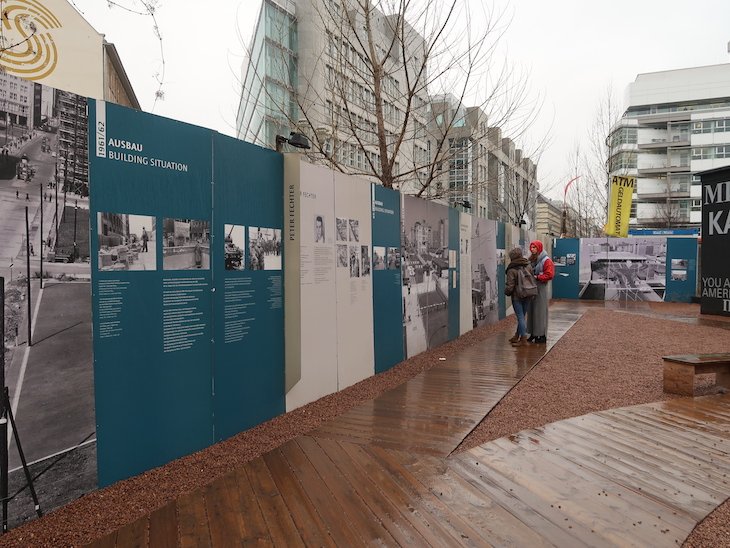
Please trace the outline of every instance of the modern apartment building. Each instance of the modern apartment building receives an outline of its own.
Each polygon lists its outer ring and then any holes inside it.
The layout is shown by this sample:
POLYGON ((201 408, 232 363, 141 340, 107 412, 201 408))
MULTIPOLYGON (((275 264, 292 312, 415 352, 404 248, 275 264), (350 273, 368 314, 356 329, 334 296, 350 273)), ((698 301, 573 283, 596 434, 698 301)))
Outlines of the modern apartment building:
POLYGON ((697 228, 701 222, 701 185, 697 173, 709 169, 730 165, 730 64, 715 65, 641 74, 628 86, 626 94, 626 111, 609 136, 610 153, 609 168, 611 174, 637 176, 637 187, 632 208, 631 228, 697 228))
MULTIPOLYGON (((333 166, 353 174, 376 180, 372 172, 381 173, 381 151, 379 147, 371 68, 361 47, 365 39, 354 35, 366 27, 361 8, 356 8, 352 0, 263 0, 247 59, 243 64, 242 93, 237 119, 237 138, 275 149, 276 135, 288 136, 291 131, 303 132, 315 145, 308 155, 313 161, 333 166), (341 17, 361 18, 344 25, 341 17)), ((388 150, 392 152, 407 119, 402 142, 394 159, 393 168, 399 191, 415 195, 432 181, 423 193, 425 197, 456 205, 468 203, 472 214, 503 220, 516 223, 523 218, 515 204, 515 196, 531 199, 533 220, 536 189, 536 168, 508 138, 495 144, 490 140, 487 116, 480 108, 463 106, 454 96, 429 96, 426 86, 414 81, 414 73, 427 82, 427 75, 417 72, 424 59, 425 40, 412 27, 402 25, 407 38, 386 53, 385 48, 393 42, 394 16, 375 11, 367 24, 375 36, 373 42, 379 58, 387 58, 387 75, 382 81, 383 117, 388 150), (503 206, 490 209, 490 186, 503 189, 503 206), (493 171, 496 177, 501 173, 501 183, 490 179, 490 161, 497 162, 493 171)))

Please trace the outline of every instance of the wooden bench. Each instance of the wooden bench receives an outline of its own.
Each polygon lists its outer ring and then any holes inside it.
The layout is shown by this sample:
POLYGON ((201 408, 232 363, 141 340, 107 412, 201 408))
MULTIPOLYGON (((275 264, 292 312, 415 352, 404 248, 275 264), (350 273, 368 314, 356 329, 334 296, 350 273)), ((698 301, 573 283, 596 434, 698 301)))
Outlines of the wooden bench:
POLYGON ((665 392, 686 395, 694 395, 694 375, 715 373, 715 384, 730 389, 730 353, 720 353, 718 354, 695 354, 664 356, 663 386, 665 392))

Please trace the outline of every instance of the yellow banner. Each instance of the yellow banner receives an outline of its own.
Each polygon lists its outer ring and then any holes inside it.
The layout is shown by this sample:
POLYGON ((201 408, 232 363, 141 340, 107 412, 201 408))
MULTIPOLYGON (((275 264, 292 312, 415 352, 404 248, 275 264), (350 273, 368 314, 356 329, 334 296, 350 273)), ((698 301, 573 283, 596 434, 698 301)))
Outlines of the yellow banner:
POLYGON ((617 237, 627 237, 628 233, 633 193, 636 186, 636 177, 631 177, 613 176, 610 186, 610 197, 608 213, 608 221, 605 228, 606 235, 617 237))

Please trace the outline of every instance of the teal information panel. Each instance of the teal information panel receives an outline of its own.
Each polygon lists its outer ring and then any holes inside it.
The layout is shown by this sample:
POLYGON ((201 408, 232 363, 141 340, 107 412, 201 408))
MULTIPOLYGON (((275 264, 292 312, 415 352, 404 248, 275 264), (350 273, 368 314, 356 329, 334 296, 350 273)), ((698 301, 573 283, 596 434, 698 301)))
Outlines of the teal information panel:
POLYGON ((580 250, 580 239, 566 239, 562 238, 555 240, 552 259, 555 266, 555 274, 552 284, 552 297, 556 299, 578 299, 581 287, 579 282, 580 250))
POLYGON ((215 436, 217 442, 285 412, 284 381, 283 252, 283 158, 281 154, 215 133, 214 140, 214 204, 212 251, 214 289, 214 392, 215 436))
POLYGON ((372 184, 372 196, 373 294, 373 316, 375 372, 379 374, 404 360, 403 303, 401 269, 401 234, 400 221, 401 217, 400 194, 396 191, 372 184))
POLYGON ((666 292, 664 298, 665 302, 691 302, 693 297, 697 294, 696 288, 697 284, 697 238, 667 238, 666 270, 666 292))
POLYGON ((460 212, 453 208, 449 208, 449 221, 448 225, 449 231, 448 240, 449 258, 449 288, 448 292, 449 296, 448 333, 448 339, 452 340, 458 337, 460 332, 460 289, 459 285, 460 267, 460 212))
POLYGON ((89 156, 92 293, 98 476, 100 487, 139 473, 212 444, 213 438, 211 375, 212 352, 210 243, 211 223, 212 131, 110 104, 89 100, 89 156))

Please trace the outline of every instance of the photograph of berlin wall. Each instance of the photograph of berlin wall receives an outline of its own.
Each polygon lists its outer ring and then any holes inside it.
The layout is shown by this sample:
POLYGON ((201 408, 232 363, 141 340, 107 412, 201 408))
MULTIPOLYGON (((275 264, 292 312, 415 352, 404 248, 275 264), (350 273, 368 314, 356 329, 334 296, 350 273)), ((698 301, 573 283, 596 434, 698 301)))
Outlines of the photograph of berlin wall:
POLYGON ((472 249, 471 253, 472 303, 472 310, 473 328, 497 322, 499 318, 497 271, 497 251, 496 247, 497 231, 497 221, 474 217, 472 221, 472 249))
MULTIPOLYGON (((30 466, 42 509, 47 512, 96 488, 95 442, 96 438, 93 376, 89 228, 89 206, 87 98, 22 79, 4 72, 0 81, 0 203, 0 274, 5 280, 5 369, 7 384, 25 457, 30 466)), ((10 526, 35 515, 27 488, 11 501, 10 526)), ((17 446, 12 438, 9 445, 10 493, 26 484, 17 446)))
POLYGON ((208 270, 210 266, 210 251, 209 247, 210 237, 210 223, 206 220, 180 219, 167 218, 163 220, 163 270, 208 270))
POLYGON ((98 271, 117 271, 121 270, 138 271, 145 271, 156 270, 156 220, 154 216, 110 213, 97 213, 98 245, 98 271))
POLYGON ((405 333, 406 356, 410 357, 448 341, 448 286, 449 280, 448 257, 448 207, 409 196, 403 196, 403 214, 402 253, 401 269, 403 286, 402 291, 404 301, 403 314, 403 322, 405 333))
POLYGON ((666 282, 666 263, 667 241, 665 237, 634 237, 630 238, 581 238, 580 263, 580 286, 579 299, 616 301, 663 301, 666 282))

